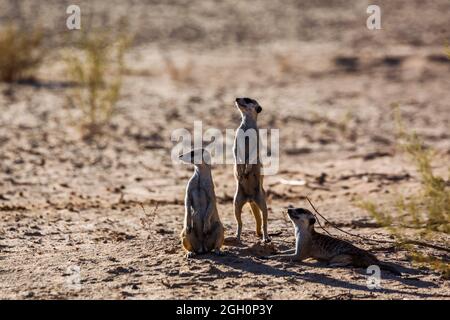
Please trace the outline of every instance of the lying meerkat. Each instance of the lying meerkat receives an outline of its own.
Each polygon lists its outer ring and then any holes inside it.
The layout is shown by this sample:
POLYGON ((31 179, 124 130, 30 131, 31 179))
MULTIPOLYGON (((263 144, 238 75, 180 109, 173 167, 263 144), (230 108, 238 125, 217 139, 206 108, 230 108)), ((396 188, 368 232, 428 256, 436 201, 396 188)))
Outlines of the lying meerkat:
POLYGON ((324 234, 317 233, 314 228, 316 220, 314 216, 309 210, 301 208, 289 208, 287 211, 288 215, 294 226, 295 230, 296 246, 294 250, 287 250, 278 255, 270 256, 266 258, 285 259, 295 261, 301 261, 308 258, 313 258, 319 261, 327 262, 331 266, 347 266, 351 265, 357 267, 362 267, 366 268, 371 265, 377 265, 382 269, 397 275, 402 274, 392 266, 378 260, 374 255, 347 242, 324 234))
POLYGON ((216 204, 216 198, 211 171, 209 152, 203 149, 198 149, 179 156, 184 163, 192 163, 195 167, 194 173, 187 185, 185 199, 185 214, 184 227, 181 234, 182 245, 187 252, 186 256, 191 257, 198 253, 205 253, 213 251, 217 254, 221 254, 220 249, 223 244, 224 238, 224 229, 219 217, 216 204))
POLYGON ((249 203, 256 222, 256 232, 258 236, 263 236, 263 242, 270 242, 267 227, 268 214, 267 209, 265 192, 263 188, 263 177, 261 173, 262 166, 259 153, 259 132, 257 124, 257 116, 262 110, 261 106, 254 99, 246 98, 237 98, 234 103, 241 113, 242 118, 242 122, 237 130, 233 149, 235 160, 235 165, 234 172, 237 183, 237 189, 234 198, 234 211, 237 224, 236 239, 240 241, 242 226, 241 214, 244 204, 249 203), (250 137, 246 143, 245 135, 250 136, 253 134, 254 140, 250 144, 250 137))

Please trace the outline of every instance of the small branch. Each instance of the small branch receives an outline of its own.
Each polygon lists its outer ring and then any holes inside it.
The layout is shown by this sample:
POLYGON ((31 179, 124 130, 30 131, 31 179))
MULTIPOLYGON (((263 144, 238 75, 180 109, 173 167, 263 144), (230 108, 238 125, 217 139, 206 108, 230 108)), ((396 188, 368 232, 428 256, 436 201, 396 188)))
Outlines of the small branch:
POLYGON ((424 242, 413 240, 406 240, 402 242, 399 242, 399 244, 411 244, 419 246, 426 247, 438 250, 443 251, 450 253, 450 249, 438 245, 430 244, 424 242))

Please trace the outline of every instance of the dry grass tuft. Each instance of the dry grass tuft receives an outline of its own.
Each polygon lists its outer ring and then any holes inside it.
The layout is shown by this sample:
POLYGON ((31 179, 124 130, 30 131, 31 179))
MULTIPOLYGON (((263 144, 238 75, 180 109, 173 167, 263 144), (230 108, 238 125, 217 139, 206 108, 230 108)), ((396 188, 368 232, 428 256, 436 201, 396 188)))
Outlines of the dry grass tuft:
POLYGON ((165 69, 171 80, 177 83, 187 82, 191 82, 193 79, 192 73, 194 68, 192 61, 186 62, 183 66, 177 65, 169 55, 163 53, 163 60, 165 65, 165 69))
POLYGON ((450 58, 450 45, 448 44, 446 44, 446 49, 445 47, 444 51, 447 56, 449 60, 450 58))
POLYGON ((27 30, 20 28, 13 24, 11 24, 0 29, 0 81, 11 83, 28 77, 32 77, 34 72, 42 61, 45 53, 42 46, 43 34, 39 27, 32 30, 27 30))
POLYGON ((122 75, 124 68, 124 54, 130 43, 130 39, 124 36, 114 39, 101 33, 92 32, 82 35, 77 44, 78 50, 73 51, 65 56, 66 65, 70 80, 78 84, 78 86, 70 91, 68 98, 71 104, 82 110, 83 115, 82 122, 83 129, 87 129, 88 136, 101 132, 104 125, 108 123, 115 111, 116 104, 120 97, 120 92, 122 85, 122 75))
POLYGON ((287 73, 291 73, 295 71, 297 67, 296 64, 293 60, 292 55, 288 54, 279 54, 279 53, 274 56, 277 65, 280 72, 284 74, 287 73))

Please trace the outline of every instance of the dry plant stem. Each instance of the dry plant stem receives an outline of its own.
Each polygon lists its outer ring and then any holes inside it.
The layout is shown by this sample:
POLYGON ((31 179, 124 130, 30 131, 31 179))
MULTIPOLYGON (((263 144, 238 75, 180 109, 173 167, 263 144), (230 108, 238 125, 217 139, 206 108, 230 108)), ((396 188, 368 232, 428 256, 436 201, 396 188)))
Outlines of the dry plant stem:
MULTIPOLYGON (((145 220, 145 218, 141 218, 141 223, 143 226, 149 228, 150 230, 154 222, 159 204, 157 202, 156 204, 150 215, 147 214, 144 206, 143 203, 139 203, 139 204, 142 209, 144 213, 145 217, 152 217, 151 221, 146 223, 145 220)), ((149 238, 153 240, 154 242, 154 236, 150 231, 149 233, 149 238)), ((154 243, 152 248, 156 245, 154 243)))
MULTIPOLYGON (((405 240, 397 242, 397 241, 384 240, 380 240, 368 238, 355 234, 346 231, 338 227, 325 218, 324 216, 319 213, 308 197, 306 197, 307 200, 315 212, 321 217, 329 224, 336 229, 348 235, 355 237, 357 237, 363 240, 375 242, 380 243, 390 243, 395 245, 396 246, 401 246, 406 244, 410 244, 425 247, 431 248, 442 251, 449 252, 450 254, 450 249, 440 246, 419 241, 413 240, 405 240)), ((325 230, 322 226, 321 227, 325 230)))

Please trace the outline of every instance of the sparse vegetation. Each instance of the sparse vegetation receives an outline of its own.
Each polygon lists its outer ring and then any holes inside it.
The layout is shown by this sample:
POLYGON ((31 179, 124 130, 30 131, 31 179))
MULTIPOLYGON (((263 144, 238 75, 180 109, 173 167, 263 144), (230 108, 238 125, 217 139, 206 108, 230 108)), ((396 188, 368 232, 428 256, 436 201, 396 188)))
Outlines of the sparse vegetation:
POLYGON ((447 182, 444 178, 434 175, 432 168, 432 162, 434 155, 434 151, 425 148, 424 144, 416 133, 410 134, 405 131, 401 119, 398 107, 396 113, 400 146, 410 157, 415 164, 421 180, 421 192, 408 201, 402 197, 397 203, 398 208, 402 210, 402 212, 410 214, 413 225, 422 226, 429 230, 450 233, 450 189, 447 182), (419 214, 422 210, 425 214, 424 216, 419 214))
POLYGON ((281 73, 291 73, 296 70, 296 66, 290 54, 281 54, 279 53, 274 56, 277 66, 281 73))
POLYGON ((14 82, 25 78, 26 77, 31 77, 33 73, 43 60, 44 54, 44 50, 42 46, 43 34, 39 28, 36 28, 32 30, 26 30, 13 24, 10 24, 0 30, 0 80, 4 82, 14 82))
POLYGON ((81 109, 83 116, 83 128, 87 130, 88 135, 98 133, 103 126, 109 121, 115 110, 116 104, 120 97, 120 92, 122 85, 122 73, 124 69, 124 54, 129 44, 129 38, 122 36, 115 40, 99 33, 91 32, 82 36, 78 43, 79 49, 65 56, 69 79, 79 85, 70 91, 68 97, 71 104, 81 109))
POLYGON ((319 125, 320 130, 323 135, 328 135, 334 137, 337 135, 341 136, 348 140, 355 141, 357 138, 357 133, 356 126, 353 124, 358 121, 358 120, 355 114, 348 109, 344 114, 338 117, 333 116, 333 117, 317 113, 318 112, 312 112, 312 117, 311 122, 319 125))
MULTIPOLYGON (((417 263, 425 264, 436 270, 442 272, 444 277, 450 278, 450 266, 446 258, 430 256, 417 251, 411 241, 407 242, 406 230, 415 229, 414 235, 425 241, 430 238, 433 234, 440 233, 450 234, 450 190, 448 183, 445 179, 434 174, 432 169, 433 151, 426 148, 416 133, 411 134, 406 132, 402 124, 400 114, 397 107, 397 119, 399 143, 401 149, 409 155, 416 167, 419 175, 421 184, 418 194, 409 195, 409 199, 404 195, 400 195, 394 205, 396 212, 395 216, 388 213, 384 213, 378 208, 376 204, 370 201, 361 202, 359 206, 369 212, 379 224, 387 228, 394 236, 401 246, 407 250, 410 258, 417 263)), ((444 245, 448 248, 448 243, 444 245)))
POLYGON ((190 61, 187 62, 183 65, 177 65, 169 55, 165 54, 163 54, 163 59, 165 64, 165 68, 171 80, 177 83, 180 82, 188 82, 192 80, 193 63, 190 61))

